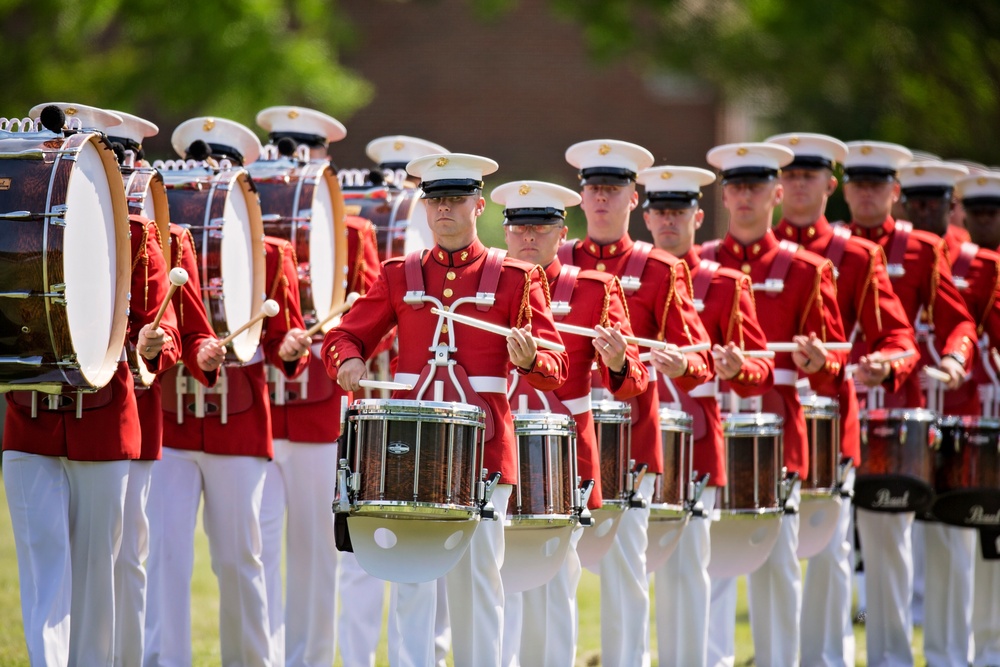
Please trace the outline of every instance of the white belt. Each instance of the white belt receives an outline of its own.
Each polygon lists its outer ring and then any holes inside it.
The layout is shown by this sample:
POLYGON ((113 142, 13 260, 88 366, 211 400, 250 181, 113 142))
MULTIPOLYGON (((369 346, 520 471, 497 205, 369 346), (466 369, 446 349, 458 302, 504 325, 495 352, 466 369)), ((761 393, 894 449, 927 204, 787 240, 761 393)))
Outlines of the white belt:
POLYGON ((251 365, 260 362, 264 360, 264 353, 262 344, 258 344, 258 345, 252 358, 243 365, 251 365))
POLYGON ((774 369, 774 385, 779 386, 795 386, 799 376, 798 371, 794 370, 780 369, 774 369))
POLYGON ((565 400, 561 400, 564 406, 569 410, 572 415, 577 415, 591 411, 592 402, 590 394, 578 398, 565 400))
MULTIPOLYGON (((507 377, 479 376, 469 376, 469 381, 472 389, 479 393, 501 393, 505 394, 507 390, 507 377)), ((419 379, 419 374, 407 373, 396 373, 394 377, 394 381, 399 383, 406 384, 416 387, 419 379)))
POLYGON ((693 398, 708 397, 717 397, 719 393, 718 384, 713 380, 712 380, 697 386, 688 393, 689 396, 693 398))

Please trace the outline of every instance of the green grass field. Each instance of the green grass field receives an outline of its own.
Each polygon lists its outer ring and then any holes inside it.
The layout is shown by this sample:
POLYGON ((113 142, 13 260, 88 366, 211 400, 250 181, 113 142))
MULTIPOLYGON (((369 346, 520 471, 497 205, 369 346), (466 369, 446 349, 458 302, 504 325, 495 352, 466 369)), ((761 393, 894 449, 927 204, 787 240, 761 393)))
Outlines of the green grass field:
MULTIPOLYGON (((29 663, 24 642, 20 609, 16 555, 5 494, 0 484, 0 665, 7 667, 27 667, 29 663)), ((192 632, 194 665, 207 667, 220 664, 217 629, 218 595, 215 578, 210 569, 207 542, 199 527, 196 543, 196 557, 194 577, 192 583, 192 632)), ((585 570, 578 593, 580 626, 577 664, 581 667, 600 665, 599 582, 597 577, 585 570)), ((753 650, 745 594, 745 579, 740 579, 737 614, 736 639, 736 665, 752 665, 753 650)), ((855 626, 859 667, 865 666, 864 653, 865 642, 863 626, 855 626)), ((923 662, 921 628, 916 628, 914 639, 914 648, 917 665, 923 662)), ((378 665, 388 665, 384 638, 379 650, 378 665)), ((385 621, 383 617, 383 639, 385 636, 385 621)), ((655 632, 653 640, 655 666, 655 632)), ((342 664, 338 658, 336 665, 342 664)))

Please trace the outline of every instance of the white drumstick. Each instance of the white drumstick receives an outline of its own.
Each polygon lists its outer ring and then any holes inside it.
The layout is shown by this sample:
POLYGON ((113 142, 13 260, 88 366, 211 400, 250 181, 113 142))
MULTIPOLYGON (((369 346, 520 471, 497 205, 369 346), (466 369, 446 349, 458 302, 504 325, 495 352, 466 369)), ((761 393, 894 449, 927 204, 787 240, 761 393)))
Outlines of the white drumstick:
POLYGON ((362 388, 366 388, 380 390, 388 390, 392 391, 397 390, 406 391, 410 390, 414 387, 410 384, 388 381, 383 381, 364 379, 359 380, 359 384, 362 388))
MULTIPOLYGON (((770 351, 762 350, 742 350, 744 358, 773 358, 775 353, 770 351)), ((702 351, 708 349, 707 344, 701 344, 694 346, 688 346, 679 349, 683 351, 690 352, 702 351)), ((652 357, 652 352, 648 352, 639 354, 640 361, 644 363, 651 361, 652 357)))
MULTIPOLYGON (((599 335, 596 329, 591 329, 583 327, 556 322, 554 327, 561 333, 568 333, 586 337, 595 338, 599 335)), ((623 335, 625 341, 630 344, 634 344, 641 347, 646 347, 654 349, 666 349, 670 344, 664 341, 661 341, 633 336, 623 335)), ((684 346, 679 348, 682 353, 704 351, 710 349, 710 344, 697 344, 699 345, 684 346)))
POLYGON ((1000 370, 1000 352, 998 352, 996 348, 991 348, 990 352, 992 360, 995 366, 1000 370))
POLYGON ((236 337, 266 317, 272 317, 278 314, 280 307, 276 301, 268 299, 264 303, 259 313, 246 323, 220 341, 219 342, 220 347, 224 347, 230 343, 236 337))
POLYGON ((929 366, 925 366, 922 371, 929 377, 943 383, 949 382, 951 378, 949 374, 939 369, 929 366))
MULTIPOLYGON (((797 343, 791 342, 767 342, 767 350, 779 353, 790 353, 796 351, 799 347, 797 343)), ((829 351, 850 351, 854 345, 849 342, 822 342, 823 347, 829 351)))
POLYGON ((186 284, 189 276, 185 269, 181 267, 174 267, 169 273, 170 287, 166 296, 161 304, 155 317, 151 325, 153 331, 159 327, 160 321, 177 288, 186 284))
POLYGON ((343 304, 334 309, 324 318, 311 327, 305 332, 307 336, 311 337, 320 331, 325 324, 337 316, 342 314, 351 308, 353 304, 360 296, 357 292, 350 292, 347 296, 343 304))
MULTIPOLYGON (((500 335, 505 336, 510 336, 513 330, 502 326, 482 321, 474 318, 443 310, 436 308, 431 308, 431 313, 436 314, 469 326, 500 335)), ((559 352, 565 352, 565 347, 559 343, 554 342, 539 338, 533 337, 537 346, 559 352)))
MULTIPOLYGON (((913 356, 916 354, 915 350, 909 350, 897 353, 882 359, 883 362, 892 363, 892 362, 908 358, 913 356)), ((860 365, 856 363, 854 364, 850 364, 845 367, 845 372, 849 374, 854 374, 860 365)))

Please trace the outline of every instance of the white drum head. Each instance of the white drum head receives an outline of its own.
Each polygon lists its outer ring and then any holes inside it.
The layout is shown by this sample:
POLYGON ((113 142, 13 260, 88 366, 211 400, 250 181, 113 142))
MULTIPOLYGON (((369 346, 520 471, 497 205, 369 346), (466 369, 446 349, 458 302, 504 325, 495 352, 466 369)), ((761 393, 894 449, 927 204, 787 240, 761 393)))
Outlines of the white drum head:
POLYGON ((583 533, 577 547, 578 555, 582 565, 593 572, 598 573, 599 562, 609 550, 612 545, 623 513, 622 509, 610 510, 602 508, 591 511, 593 522, 591 526, 584 528, 583 533))
MULTIPOLYGON (((246 323, 256 314, 253 310, 253 245, 249 222, 250 214, 242 189, 235 186, 228 193, 223 214, 223 237, 221 245, 224 304, 226 319, 231 331, 246 323)), ((260 327, 251 327, 232 340, 232 347, 237 358, 241 361, 249 361, 257 350, 260 334, 260 327)))
POLYGON ((335 279, 344 279, 334 275, 335 264, 334 241, 335 214, 332 194, 327 179, 319 177, 315 187, 309 236, 309 251, 310 255, 309 268, 313 299, 317 320, 325 320, 333 306, 335 279))
POLYGON ((747 517, 729 517, 725 515, 720 519, 712 522, 710 530, 711 555, 708 570, 710 577, 731 577, 749 574, 762 566, 767 559, 779 536, 781 513, 770 513, 753 518, 747 517))
POLYGON ((424 519, 393 519, 352 515, 348 520, 351 543, 359 564, 372 576, 397 583, 418 583, 431 581, 447 574, 463 556, 479 523, 478 519, 462 521, 440 521, 424 519))
POLYGON ((422 191, 418 190, 416 194, 417 200, 413 202, 410 219, 406 231, 404 246, 405 253, 409 253, 415 250, 420 250, 434 247, 434 240, 427 219, 426 206, 421 198, 422 191))
POLYGON ((66 308, 72 342, 82 374, 94 386, 104 386, 114 372, 116 363, 108 368, 106 362, 111 344, 120 342, 111 340, 114 322, 118 269, 116 231, 112 196, 106 169, 97 147, 90 141, 82 145, 68 183, 66 198, 63 268, 66 287, 66 308))
POLYGON ((501 570, 505 593, 517 593, 543 585, 553 578, 565 561, 572 533, 576 524, 567 524, 562 526, 522 528, 505 528, 504 538, 505 544, 504 561, 501 570))
POLYGON ((688 522, 688 518, 671 521, 649 521, 647 532, 648 541, 646 552, 646 573, 652 573, 664 565, 676 549, 684 528, 688 522))
POLYGON ((826 494, 820 495, 815 495, 803 493, 799 506, 799 515, 800 519, 797 555, 799 559, 806 559, 811 558, 823 550, 829 544, 836 529, 839 518, 843 500, 838 496, 826 494))

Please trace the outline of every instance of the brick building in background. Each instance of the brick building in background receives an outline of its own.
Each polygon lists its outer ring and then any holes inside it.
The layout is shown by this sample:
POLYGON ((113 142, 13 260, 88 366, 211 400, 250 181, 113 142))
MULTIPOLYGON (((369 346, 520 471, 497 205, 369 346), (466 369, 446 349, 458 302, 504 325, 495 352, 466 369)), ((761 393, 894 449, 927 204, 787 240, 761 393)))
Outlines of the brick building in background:
MULTIPOLYGON (((374 85, 374 96, 370 104, 343 120, 348 130, 346 139, 332 146, 330 152, 339 167, 371 167, 363 149, 370 139, 389 134, 411 134, 442 144, 450 150, 489 156, 501 165, 486 187, 515 179, 541 179, 576 188, 575 171, 563 159, 565 148, 578 141, 605 137, 634 142, 649 148, 657 163, 705 167, 706 150, 725 141, 751 139, 741 118, 725 111, 710 88, 686 78, 655 73, 649 68, 621 61, 598 63, 588 54, 580 26, 553 13, 544 2, 521 2, 508 12, 487 19, 476 15, 470 2, 459 0, 341 0, 337 7, 352 23, 357 45, 341 54, 342 61, 374 85)), ((712 226, 720 225, 717 188, 709 186, 704 202, 707 223, 702 231, 705 239, 715 236, 712 226)), ((650 238, 637 211, 630 228, 634 238, 650 238)), ((578 233, 582 215, 571 218, 578 233)))

